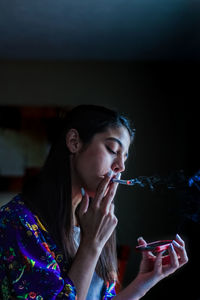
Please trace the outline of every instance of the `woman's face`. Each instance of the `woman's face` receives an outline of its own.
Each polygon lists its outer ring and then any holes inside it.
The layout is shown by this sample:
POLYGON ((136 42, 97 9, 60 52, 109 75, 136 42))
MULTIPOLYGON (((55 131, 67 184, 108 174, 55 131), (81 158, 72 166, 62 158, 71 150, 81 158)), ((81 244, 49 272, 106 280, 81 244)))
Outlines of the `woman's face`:
POLYGON ((72 161, 72 186, 75 185, 75 188, 79 188, 84 187, 88 194, 89 194, 92 198, 99 184, 106 174, 111 170, 113 171, 113 176, 124 171, 125 169, 125 162, 127 158, 130 144, 130 136, 127 129, 123 126, 120 127, 107 129, 107 131, 95 135, 90 143, 87 147, 81 146, 80 150, 73 156, 72 161))

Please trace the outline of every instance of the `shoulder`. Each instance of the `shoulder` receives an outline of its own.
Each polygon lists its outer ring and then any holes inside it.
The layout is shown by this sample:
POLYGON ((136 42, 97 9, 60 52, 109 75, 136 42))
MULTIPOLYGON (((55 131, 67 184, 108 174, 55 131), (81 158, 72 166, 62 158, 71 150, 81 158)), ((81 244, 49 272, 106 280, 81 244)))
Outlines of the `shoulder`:
POLYGON ((0 230, 6 229, 13 228, 20 224, 24 225, 28 222, 34 222, 34 216, 33 214, 23 201, 20 195, 16 195, 12 200, 5 205, 1 207, 0 212, 0 230))
POLYGON ((2 214, 10 215, 13 212, 17 212, 23 210, 23 209, 25 206, 25 205, 21 198, 20 194, 18 195, 17 195, 13 198, 7 203, 0 208, 0 216, 2 216, 2 214))

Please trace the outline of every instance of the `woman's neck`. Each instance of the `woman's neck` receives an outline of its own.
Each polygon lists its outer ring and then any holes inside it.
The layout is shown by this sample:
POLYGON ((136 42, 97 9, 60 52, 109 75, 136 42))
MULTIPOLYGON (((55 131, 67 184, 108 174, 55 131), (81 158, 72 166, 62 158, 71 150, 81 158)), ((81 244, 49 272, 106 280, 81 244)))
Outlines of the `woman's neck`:
POLYGON ((82 191, 77 191, 73 190, 73 187, 72 189, 72 211, 74 223, 74 226, 79 226, 78 223, 78 221, 76 215, 76 210, 78 206, 82 199, 81 192, 82 191))

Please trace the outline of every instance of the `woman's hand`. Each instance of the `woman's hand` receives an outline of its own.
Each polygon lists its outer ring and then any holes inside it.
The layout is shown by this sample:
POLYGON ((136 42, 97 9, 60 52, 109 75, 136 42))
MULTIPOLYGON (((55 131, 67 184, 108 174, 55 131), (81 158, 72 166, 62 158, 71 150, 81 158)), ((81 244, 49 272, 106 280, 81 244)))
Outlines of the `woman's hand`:
MULTIPOLYGON (((176 239, 173 241, 172 245, 169 249, 169 257, 165 256, 162 257, 162 251, 155 257, 152 252, 148 251, 144 251, 142 255, 143 255, 141 263, 139 272, 136 278, 124 289, 117 295, 115 297, 116 300, 123 300, 127 299, 138 300, 142 298, 152 287, 162 279, 171 274, 185 264, 188 260, 184 242, 179 235, 176 235, 176 239)), ((146 242, 143 238, 139 238, 138 241, 139 245, 146 246, 146 242)))
POLYGON ((117 219, 114 213, 114 206, 112 202, 116 192, 117 184, 110 182, 112 174, 107 174, 98 187, 95 196, 89 204, 89 196, 84 192, 81 203, 76 211, 76 215, 81 229, 81 239, 79 247, 68 274, 69 278, 73 281, 76 287, 78 299, 81 300, 86 299, 88 291, 95 269, 97 263, 102 250, 102 249, 114 230, 117 224, 117 219))
POLYGON ((78 220, 81 228, 82 234, 82 238, 81 242, 90 246, 94 246, 96 250, 97 249, 101 251, 107 241, 113 232, 116 226, 118 221, 114 213, 114 205, 112 202, 115 195, 118 184, 110 182, 112 174, 107 174, 98 186, 95 197, 94 197, 89 205, 89 197, 86 192, 81 202, 78 213, 78 220))
MULTIPOLYGON (((136 281, 139 291, 140 289, 143 295, 153 286, 158 282, 169 275, 173 273, 178 269, 184 265, 188 260, 184 242, 177 233, 175 240, 170 245, 168 249, 169 255, 168 257, 162 255, 163 253, 161 252, 156 256, 151 253, 153 252, 147 251, 142 252, 142 260, 140 265, 140 269, 137 278, 136 276, 136 281)), ((141 245, 146 246, 146 241, 142 238, 138 238, 138 244, 141 245)))

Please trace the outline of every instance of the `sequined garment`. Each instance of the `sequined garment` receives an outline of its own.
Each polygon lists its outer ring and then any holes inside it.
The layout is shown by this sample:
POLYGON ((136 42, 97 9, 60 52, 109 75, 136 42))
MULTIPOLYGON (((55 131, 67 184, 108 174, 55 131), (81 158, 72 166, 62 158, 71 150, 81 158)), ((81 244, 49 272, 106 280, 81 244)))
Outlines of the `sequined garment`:
MULTIPOLYGON (((0 299, 4 300, 19 299, 25 299, 48 300, 59 299, 78 300, 76 293, 76 289, 73 283, 67 275, 67 270, 66 263, 61 252, 56 245, 40 221, 28 208, 18 195, 6 205, 1 208, 0 213, 0 299)), ((111 299, 116 295, 113 282, 105 286, 101 300, 107 300, 111 299)))

